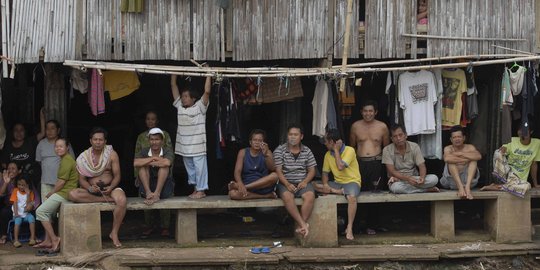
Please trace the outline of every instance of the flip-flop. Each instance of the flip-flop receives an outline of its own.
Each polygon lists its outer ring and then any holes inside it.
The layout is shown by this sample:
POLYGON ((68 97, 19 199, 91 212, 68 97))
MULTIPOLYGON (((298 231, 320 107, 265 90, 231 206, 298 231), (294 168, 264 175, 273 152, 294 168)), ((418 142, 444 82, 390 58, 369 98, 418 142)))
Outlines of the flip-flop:
POLYGON ((266 254, 271 252, 269 251, 271 251, 269 247, 262 247, 260 250, 261 253, 265 253, 266 254))
POLYGON ((45 256, 49 257, 53 257, 58 255, 59 251, 48 251, 50 252, 45 255, 45 256))
POLYGON ((260 254, 261 252, 261 248, 259 248, 253 247, 255 248, 251 248, 250 251, 252 254, 260 254))
POLYGON ((366 234, 369 235, 376 235, 376 231, 373 229, 368 228, 367 230, 366 228, 366 234))
POLYGON ((40 249, 36 252, 35 256, 44 256, 48 254, 49 253, 48 250, 44 249, 40 249))

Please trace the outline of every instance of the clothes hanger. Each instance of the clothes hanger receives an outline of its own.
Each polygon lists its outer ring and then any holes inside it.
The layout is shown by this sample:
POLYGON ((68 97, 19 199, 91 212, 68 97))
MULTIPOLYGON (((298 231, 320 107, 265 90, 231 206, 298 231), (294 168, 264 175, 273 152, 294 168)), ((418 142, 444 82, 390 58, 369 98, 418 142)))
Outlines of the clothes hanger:
POLYGON ((523 68, 523 66, 521 66, 514 61, 514 63, 510 68, 509 70, 512 72, 516 72, 514 71, 512 70, 517 67, 519 70, 519 68, 523 68))

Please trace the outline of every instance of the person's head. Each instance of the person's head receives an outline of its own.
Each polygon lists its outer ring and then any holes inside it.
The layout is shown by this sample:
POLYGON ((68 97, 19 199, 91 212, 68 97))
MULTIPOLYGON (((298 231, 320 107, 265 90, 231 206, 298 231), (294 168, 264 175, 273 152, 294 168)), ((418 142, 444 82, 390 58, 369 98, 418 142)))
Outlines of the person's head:
POLYGON ((69 153, 68 152, 69 142, 64 138, 57 138, 55 142, 55 148, 54 146, 55 152, 56 154, 61 157, 62 157, 69 153))
POLYGON ((251 148, 256 150, 260 150, 261 149, 261 145, 266 139, 266 132, 263 130, 259 129, 255 129, 251 131, 249 137, 249 143, 251 148))
POLYGON ((164 134, 162 130, 158 128, 152 128, 151 130, 150 128, 148 135, 150 147, 152 150, 156 150, 158 151, 162 148, 163 144, 164 134))
POLYGON ((328 150, 333 150, 335 144, 338 140, 342 140, 341 136, 338 130, 336 129, 331 129, 327 131, 324 137, 324 143, 328 150))
POLYGON ((24 141, 24 140, 26 136, 26 131, 24 125, 21 123, 16 123, 13 127, 13 131, 12 129, 13 135, 13 140, 16 141, 21 142, 19 141, 24 141))
POLYGON ((374 120, 376 115, 377 115, 378 110, 378 106, 376 102, 372 100, 366 100, 362 105, 362 117, 364 121, 369 122, 374 120))
POLYGON ((193 106, 196 100, 194 93, 190 88, 184 88, 181 92, 181 100, 182 106, 186 108, 189 107, 193 106))
POLYGON ((9 178, 13 179, 17 177, 21 172, 22 171, 18 163, 17 163, 13 161, 9 162, 7 166, 7 170, 9 178))
POLYGON ((450 140, 453 146, 460 146, 464 144, 465 140, 465 135, 464 131, 462 127, 458 125, 454 126, 450 129, 450 140))
POLYGON ((287 141, 290 146, 298 146, 303 138, 303 129, 301 125, 297 124, 292 124, 288 126, 288 132, 287 137, 288 141, 287 141))
POLYGON ((16 185, 19 190, 23 190, 30 189, 31 185, 30 181, 30 177, 27 175, 20 175, 16 180, 16 185))
POLYGON ((404 127, 402 125, 396 124, 398 125, 395 125, 390 128, 391 134, 391 139, 394 144, 399 147, 404 146, 407 140, 407 134, 404 127))
POLYGON ((60 125, 58 121, 56 120, 50 120, 46 122, 46 131, 45 129, 46 134, 46 138, 50 140, 54 140, 57 139, 61 131, 60 125))
POLYGON ((107 135, 108 135, 106 130, 100 127, 94 127, 90 133, 90 142, 93 149, 99 151, 103 150, 106 144, 107 140, 107 135))
POLYGON ((532 127, 529 126, 526 133, 523 133, 522 127, 521 127, 517 130, 517 134, 520 139, 520 142, 525 145, 526 145, 530 144, 531 140, 531 136, 533 132, 532 127))
POLYGON ((146 114, 145 121, 146 127, 149 129, 156 128, 159 122, 159 121, 157 113, 154 111, 148 111, 146 114))
POLYGON ((427 11, 428 7, 428 0, 418 0, 418 13, 427 11))

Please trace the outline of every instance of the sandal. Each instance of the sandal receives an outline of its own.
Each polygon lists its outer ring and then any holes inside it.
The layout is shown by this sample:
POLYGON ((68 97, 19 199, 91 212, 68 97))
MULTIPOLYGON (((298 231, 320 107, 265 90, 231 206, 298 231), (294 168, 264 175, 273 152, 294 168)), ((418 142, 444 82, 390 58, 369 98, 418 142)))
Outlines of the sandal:
POLYGON ((376 231, 373 229, 370 228, 366 229, 367 236, 368 235, 376 235, 376 231))
POLYGON ((0 244, 5 244, 7 240, 7 235, 6 237, 5 235, 1 237, 0 240, 0 244))
POLYGON ((15 241, 14 240, 13 245, 15 248, 20 248, 22 246, 21 242, 17 241, 15 241))

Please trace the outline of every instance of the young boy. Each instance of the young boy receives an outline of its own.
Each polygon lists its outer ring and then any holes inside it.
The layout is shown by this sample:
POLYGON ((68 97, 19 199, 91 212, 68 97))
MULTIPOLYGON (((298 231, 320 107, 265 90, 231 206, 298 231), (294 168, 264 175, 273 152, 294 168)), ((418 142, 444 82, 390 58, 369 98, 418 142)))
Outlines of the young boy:
POLYGON ((23 176, 19 178, 16 182, 16 187, 11 194, 10 201, 13 205, 12 207, 14 223, 15 223, 14 232, 14 239, 13 246, 17 248, 22 246, 18 239, 20 227, 23 221, 29 223, 29 226, 31 235, 29 245, 32 246, 36 244, 35 237, 35 218, 30 212, 34 210, 34 192, 30 189, 28 181, 28 177, 23 176))

